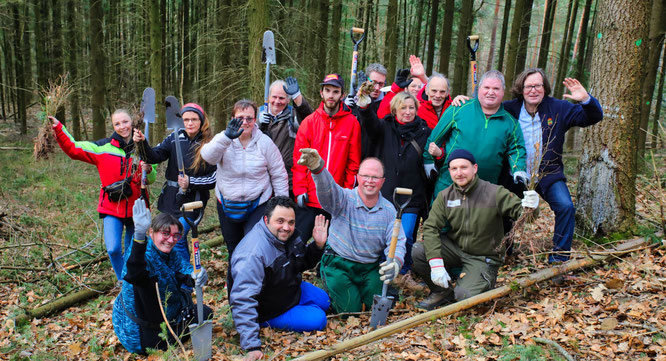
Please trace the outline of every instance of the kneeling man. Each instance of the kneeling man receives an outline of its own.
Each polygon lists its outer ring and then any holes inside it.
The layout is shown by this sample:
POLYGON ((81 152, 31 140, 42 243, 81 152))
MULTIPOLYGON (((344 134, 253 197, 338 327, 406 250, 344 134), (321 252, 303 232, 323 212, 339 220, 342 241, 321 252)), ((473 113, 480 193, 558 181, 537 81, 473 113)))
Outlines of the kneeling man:
POLYGON ((277 196, 268 201, 264 216, 241 241, 233 253, 231 260, 231 279, 228 289, 233 319, 240 338, 241 347, 249 352, 243 360, 258 360, 263 356, 259 334, 260 325, 291 331, 304 332, 325 329, 327 320, 326 313, 330 305, 329 297, 322 289, 302 280, 302 272, 315 266, 321 258, 326 240, 328 223, 322 214, 316 218, 313 233, 314 242, 306 245, 295 231, 295 203, 288 197, 277 196))
POLYGON ((450 302, 463 300, 494 288, 499 267, 503 264, 505 250, 501 242, 504 234, 502 218, 507 216, 515 220, 521 215, 523 207, 537 208, 540 199, 535 191, 525 191, 521 206, 521 200, 514 194, 503 187, 483 180, 477 176, 478 166, 472 154, 465 149, 455 149, 448 157, 449 172, 454 183, 438 194, 423 228, 424 242, 415 244, 413 250, 414 269, 427 283, 431 291, 430 296, 418 305, 423 308, 431 309, 450 302), (449 287, 451 280, 447 270, 462 268, 461 276, 456 282, 455 288, 449 287), (447 232, 441 232, 446 226, 447 232))

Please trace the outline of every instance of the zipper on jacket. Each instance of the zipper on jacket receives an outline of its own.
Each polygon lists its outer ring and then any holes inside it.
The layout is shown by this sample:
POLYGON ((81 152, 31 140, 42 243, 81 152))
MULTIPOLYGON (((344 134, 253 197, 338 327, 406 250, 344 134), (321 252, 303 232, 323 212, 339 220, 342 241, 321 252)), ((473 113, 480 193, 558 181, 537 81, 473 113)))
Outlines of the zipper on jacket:
POLYGON ((330 171, 329 166, 330 162, 330 158, 332 142, 332 137, 333 121, 332 116, 329 122, 329 134, 327 156, 326 165, 326 169, 330 171))
POLYGON ((464 221, 465 227, 465 236, 464 238, 465 242, 461 245, 461 249, 466 252, 468 251, 469 235, 469 219, 470 217, 469 213, 469 208, 466 195, 464 192, 463 195, 462 201, 464 202, 465 212, 465 223, 464 221))

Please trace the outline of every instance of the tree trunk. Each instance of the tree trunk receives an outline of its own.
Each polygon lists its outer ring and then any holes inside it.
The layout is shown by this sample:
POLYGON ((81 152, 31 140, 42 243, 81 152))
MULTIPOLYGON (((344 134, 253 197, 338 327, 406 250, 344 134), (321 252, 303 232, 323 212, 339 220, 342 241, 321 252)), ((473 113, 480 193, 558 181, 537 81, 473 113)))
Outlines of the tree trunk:
POLYGON ((315 48, 317 52, 317 59, 323 58, 322 60, 317 62, 315 69, 316 70, 315 79, 323 79, 326 72, 326 62, 324 59, 328 58, 327 54, 328 46, 328 33, 327 35, 328 28, 329 10, 330 0, 318 0, 319 7, 318 12, 319 17, 316 30, 316 44, 315 48))
MULTIPOLYGON (((504 73, 506 85, 511 86, 516 70, 516 54, 518 53, 520 32, 523 17, 525 12, 524 9, 526 0, 517 0, 512 21, 508 50, 508 56, 504 73)), ((511 91, 505 91, 505 99, 511 99, 511 91)))
POLYGON ((572 40, 576 21, 579 0, 572 0, 572 7, 571 16, 567 18, 569 19, 565 38, 562 44, 562 49, 560 56, 557 76, 555 79, 555 84, 554 97, 561 98, 564 90, 563 80, 567 75, 568 71, 572 40))
POLYGON ((35 13, 35 32, 36 48, 35 46, 37 69, 37 79, 39 86, 44 87, 48 85, 48 80, 50 77, 50 59, 49 46, 50 42, 49 21, 48 2, 43 0, 34 0, 33 4, 35 13))
POLYGON ((339 51, 341 44, 340 42, 341 34, 342 0, 332 0, 332 10, 330 34, 330 51, 328 67, 326 71, 343 73, 340 67, 340 51, 339 51))
POLYGON ((497 70, 503 73, 505 53, 506 41, 506 37, 507 37, 511 6, 512 0, 506 0, 505 3, 504 10, 502 27, 500 44, 499 55, 497 70))
POLYGON ((150 29, 150 81, 151 87, 155 90, 156 106, 156 115, 155 126, 151 127, 151 134, 150 139, 159 141, 164 138, 166 126, 165 111, 163 100, 165 97, 163 86, 163 57, 162 26, 160 10, 160 0, 149 0, 148 6, 150 29))
POLYGON ((580 174, 578 182, 576 216, 578 228, 585 234, 603 236, 615 232, 631 231, 635 225, 636 159, 636 143, 640 112, 640 98, 634 95, 640 94, 641 84, 647 57, 647 46, 637 46, 636 39, 645 39, 648 35, 648 19, 650 1, 607 0, 600 3, 594 33, 601 35, 595 42, 590 83, 595 85, 595 95, 605 107, 605 122, 586 128, 584 134, 582 155, 579 162, 580 174))
POLYGON ((27 88, 26 97, 26 103, 30 103, 33 96, 32 88, 34 90, 34 85, 32 67, 32 42, 30 34, 30 20, 32 15, 30 9, 31 7, 29 2, 25 2, 23 12, 24 26, 27 32, 21 47, 23 52, 24 72, 25 83, 27 88))
POLYGON ((432 74, 434 60, 435 48, 437 21, 438 12, 439 4, 439 0, 432 0, 430 23, 428 38, 428 43, 426 69, 426 74, 432 74))
MULTIPOLYGON (((662 54, 661 69, 659 84, 657 88, 657 99, 655 107, 655 114, 653 119, 652 138, 652 147, 657 149, 660 136, 660 132, 664 131, 664 129, 660 129, 660 124, 659 122, 662 104, 663 96, 664 84, 664 80, 666 76, 666 42, 663 46, 662 54)), ((663 138, 662 140, 662 147, 663 145, 663 138)))
MULTIPOLYGON (((591 65, 595 38, 596 34, 591 30, 588 35, 588 39, 586 43, 586 48, 584 62, 584 69, 590 69, 591 65)), ((592 23, 591 21, 590 27, 594 30, 596 22, 598 5, 598 0, 595 0, 594 9, 594 15, 591 15, 592 23)), ((586 73, 582 73, 586 75, 581 78, 577 79, 586 84, 588 78, 586 73)))
POLYGON ((455 71, 453 86, 454 91, 453 94, 466 94, 468 87, 467 81, 469 73, 468 51, 466 43, 466 39, 469 34, 470 26, 473 22, 472 13, 473 1, 464 1, 462 7, 457 37, 455 71))
POLYGON ((11 5, 13 17, 14 33, 14 38, 16 41, 14 47, 16 79, 16 86, 17 106, 16 113, 18 116, 20 127, 20 135, 27 135, 26 99, 23 55, 22 51, 19 45, 23 42, 26 34, 24 27, 25 25, 21 18, 21 13, 19 10, 19 5, 15 3, 11 5))
MULTIPOLYGON (((513 74, 514 78, 517 73, 518 74, 524 70, 527 56, 527 51, 529 39, 529 33, 531 20, 533 0, 525 0, 523 7, 523 14, 520 31, 519 40, 519 49, 516 58, 515 70, 513 74)), ((507 87, 511 87, 513 83, 513 77, 506 80, 507 87)))
MULTIPOLYGON (((422 41, 421 36, 421 31, 423 20, 423 10, 425 6, 426 1, 415 1, 416 10, 416 14, 412 23, 412 40, 413 48, 412 53, 419 57, 420 45, 422 41)), ((445 18, 443 26, 447 24, 445 18)), ((442 64, 440 61, 440 66, 442 64)))
MULTIPOLYGON (((51 8, 52 10, 52 27, 53 31, 51 36, 53 48, 51 61, 52 63, 52 75, 53 79, 63 74, 64 62, 62 49, 63 49, 62 29, 61 2, 57 0, 52 0, 51 8)), ((64 104, 56 110, 56 118, 60 120, 65 124, 66 117, 64 104)))
POLYGON ((78 61, 78 57, 80 49, 78 46, 78 38, 79 34, 77 30, 78 25, 81 21, 78 15, 78 0, 68 0, 67 5, 66 17, 67 45, 68 54, 65 56, 69 73, 69 80, 72 85, 72 92, 70 96, 70 104, 72 123, 72 133, 75 139, 81 139, 79 100, 79 96, 78 61))
POLYGON ((548 58, 549 52, 549 48, 552 32, 554 17, 556 12, 557 4, 557 0, 548 0, 546 5, 543 30, 541 36, 541 41, 539 50, 539 54, 537 63, 537 67, 545 70, 547 65, 548 58))
POLYGON ((580 42, 576 60, 576 67, 575 78, 582 82, 584 77, 584 62, 586 50, 586 45, 588 34, 587 35, 588 26, 590 15, 592 0, 586 0, 584 11, 581 24, 580 38, 580 42))
POLYGON ((442 29, 439 52, 440 56, 439 63, 439 72, 448 77, 451 51, 451 40, 453 27, 453 23, 455 7, 455 0, 445 0, 443 21, 442 22, 442 29))
MULTIPOLYGON (((265 66, 262 63, 262 41, 264 31, 268 29, 269 23, 268 0, 249 0, 248 5, 248 41, 249 47, 248 51, 249 65, 249 78, 251 99, 263 99, 265 66)), ((310 44, 313 48, 316 44, 310 44)))
POLYGON ((497 28, 499 20, 499 16, 500 0, 496 0, 495 8, 494 12, 493 23, 491 34, 491 40, 488 53, 486 69, 485 70, 486 72, 493 69, 494 56, 496 43, 496 36, 497 28))
POLYGON ((105 85, 103 43, 103 30, 102 26, 104 21, 102 4, 102 0, 92 0, 89 11, 90 23, 90 60, 92 95, 92 101, 93 139, 100 139, 105 137, 106 130, 103 111, 105 104, 105 85))
POLYGON ((387 70, 387 84, 390 84, 395 75, 398 52, 398 5, 397 0, 389 0, 388 2, 387 15, 385 44, 384 60, 387 70))
POLYGON ((648 53, 647 66, 645 69, 645 76, 643 80, 641 98, 641 115, 638 134, 638 158, 640 163, 642 163, 646 144, 649 118, 651 112, 654 88, 656 81, 657 70, 659 63, 661 46, 664 39, 664 29, 666 13, 664 7, 664 0, 653 0, 650 18, 649 29, 649 38, 647 39, 648 53))

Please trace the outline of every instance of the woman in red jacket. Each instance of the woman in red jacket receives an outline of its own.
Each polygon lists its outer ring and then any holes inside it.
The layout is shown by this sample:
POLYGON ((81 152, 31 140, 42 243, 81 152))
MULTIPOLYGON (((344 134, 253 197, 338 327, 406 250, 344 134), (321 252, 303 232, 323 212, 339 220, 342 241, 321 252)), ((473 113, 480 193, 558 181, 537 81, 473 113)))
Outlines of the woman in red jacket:
MULTIPOLYGON (((114 131, 110 137, 93 142, 83 141, 76 141, 62 124, 54 117, 48 117, 53 123, 53 128, 57 142, 63 151, 72 159, 79 160, 95 165, 98 169, 101 185, 97 210, 104 223, 104 240, 116 277, 120 280, 124 260, 123 255, 123 248, 121 243, 123 228, 125 228, 125 250, 130 244, 134 231, 134 225, 132 219, 132 207, 136 199, 140 197, 141 175, 141 168, 133 163, 134 144, 132 140, 132 120, 127 110, 119 109, 112 114, 111 119, 114 131), (112 192, 109 187, 114 183, 123 185, 118 192, 112 192)), ((155 179, 155 173, 150 165, 143 165, 149 175, 148 182, 152 183, 155 179)))

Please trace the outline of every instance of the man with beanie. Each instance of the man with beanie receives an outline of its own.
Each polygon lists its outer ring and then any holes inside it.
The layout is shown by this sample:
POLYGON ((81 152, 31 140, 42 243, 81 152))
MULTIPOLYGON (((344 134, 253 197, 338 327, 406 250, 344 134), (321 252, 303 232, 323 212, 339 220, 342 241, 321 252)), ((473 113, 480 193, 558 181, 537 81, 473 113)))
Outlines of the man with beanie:
POLYGON ((503 228, 503 217, 507 216, 515 220, 519 217, 524 208, 537 208, 540 199, 535 191, 526 191, 522 201, 513 193, 502 187, 483 180, 477 176, 478 166, 472 152, 459 148, 452 151, 448 158, 448 169, 453 183, 437 195, 423 229, 424 242, 415 243, 412 253, 414 271, 424 279, 431 291, 430 296, 418 305, 423 308, 431 309, 450 302, 463 300, 494 288, 499 267, 503 264, 505 250, 501 242, 504 235, 503 228), (454 268, 463 268, 454 288, 448 272, 454 268), (448 225, 446 233, 440 231, 448 225))

